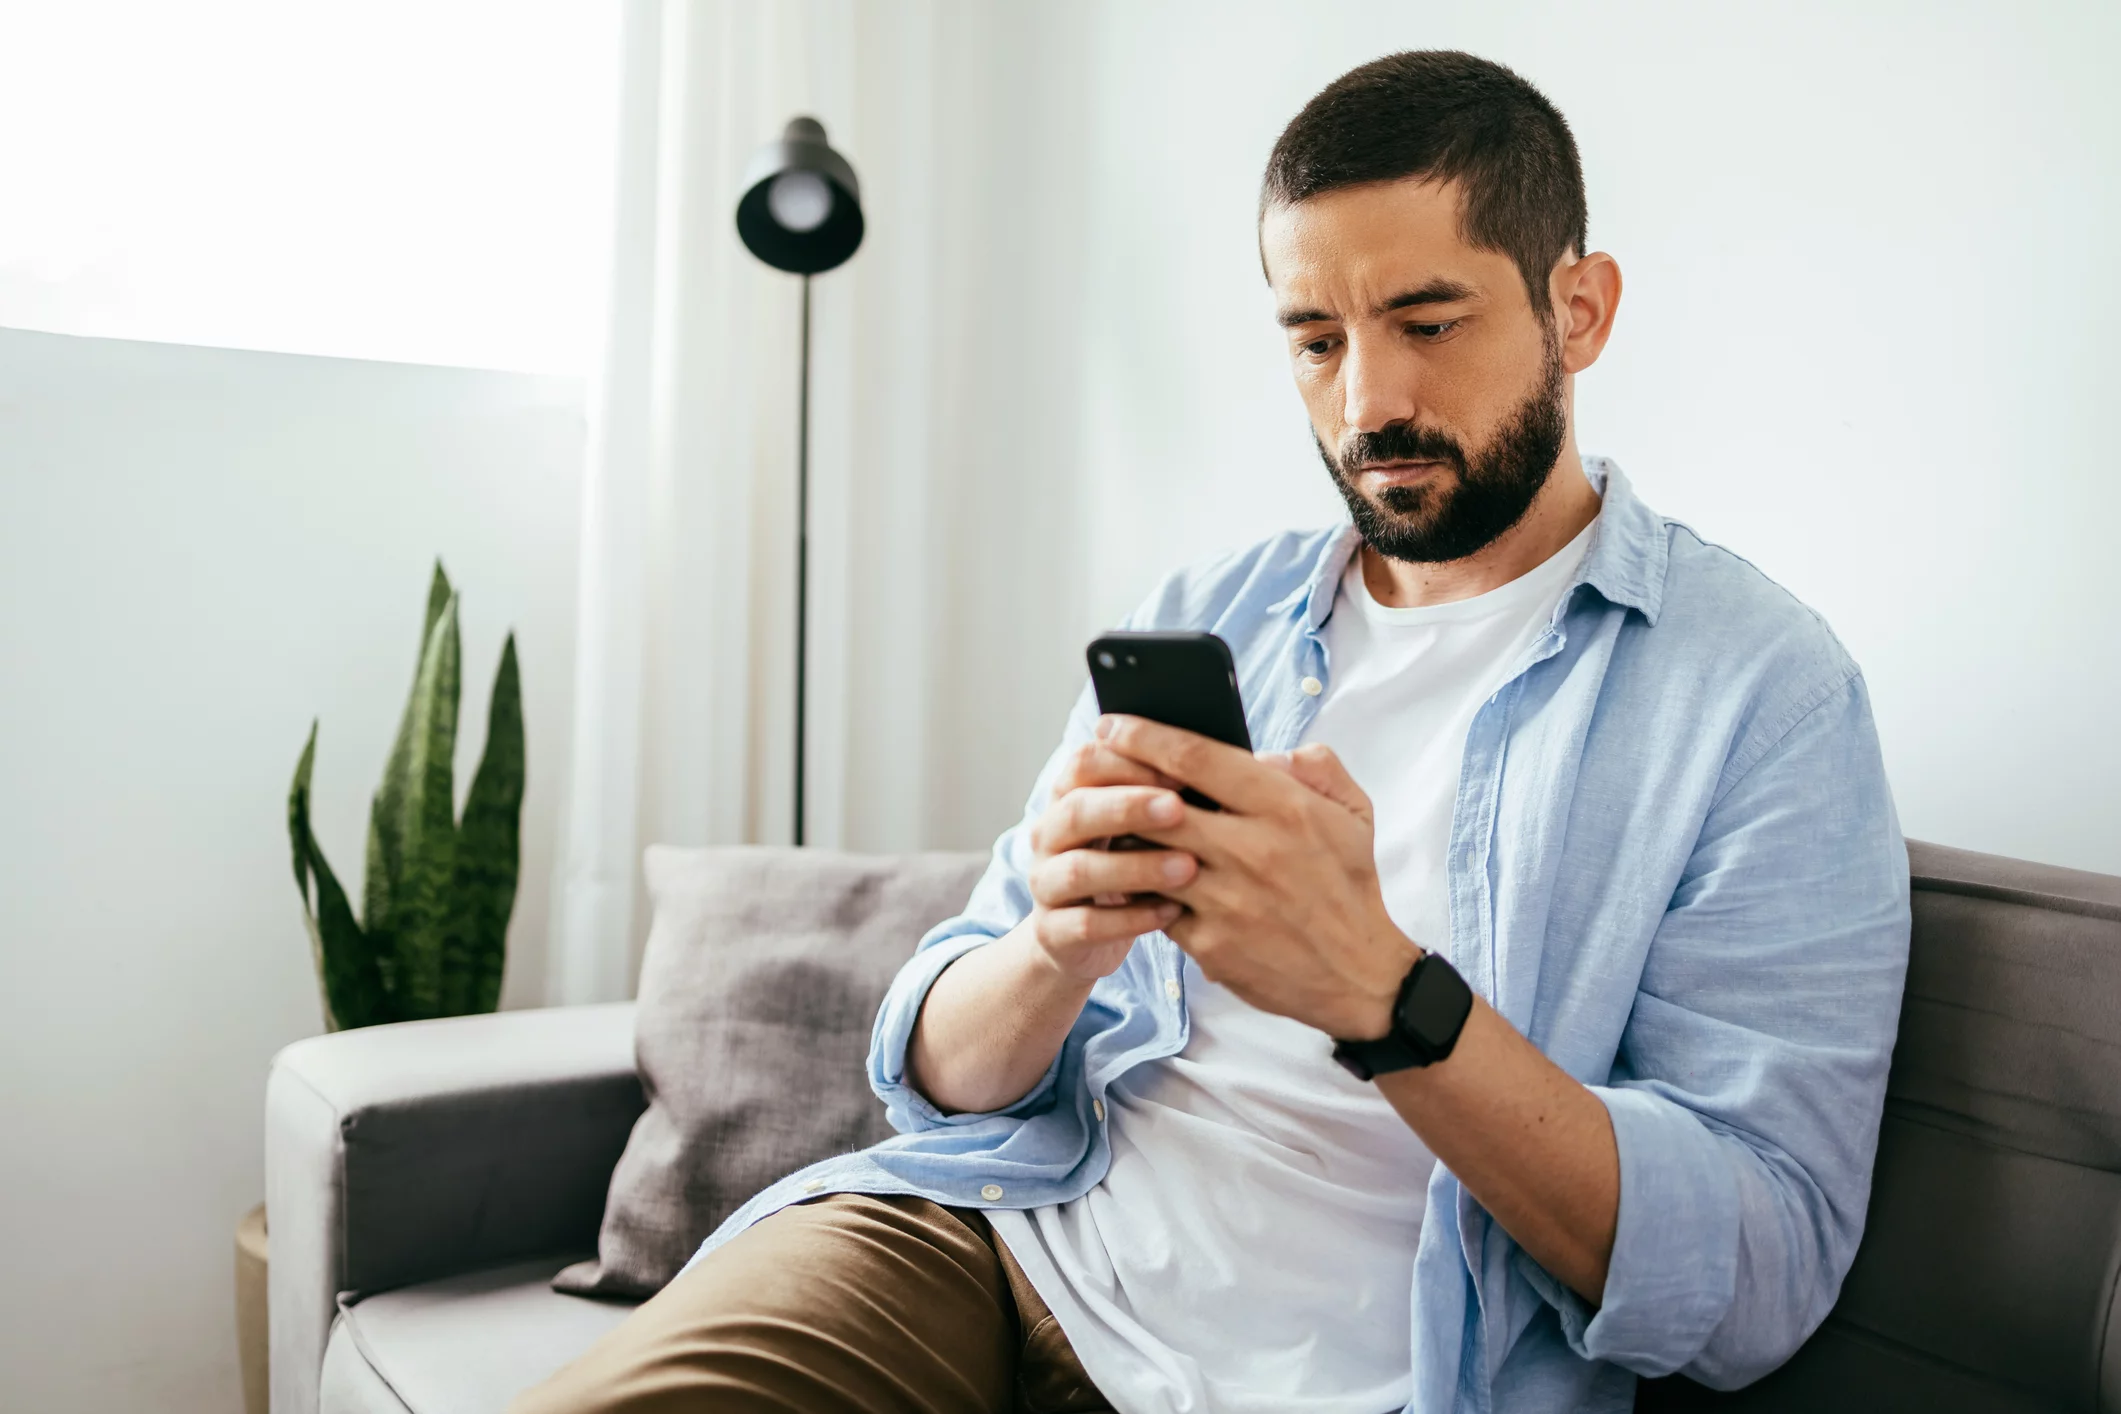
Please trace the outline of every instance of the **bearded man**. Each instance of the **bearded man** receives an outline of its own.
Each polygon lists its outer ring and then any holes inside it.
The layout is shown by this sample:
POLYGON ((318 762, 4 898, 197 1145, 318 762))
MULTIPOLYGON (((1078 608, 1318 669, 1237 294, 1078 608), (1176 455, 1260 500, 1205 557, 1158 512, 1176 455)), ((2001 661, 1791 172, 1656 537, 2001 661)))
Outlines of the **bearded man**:
POLYGON ((1298 387, 1349 523, 1283 536, 1170 576, 1126 626, 1215 631, 1234 651, 1258 756, 1138 718, 1099 718, 1087 697, 964 913, 925 937, 881 1008, 870 1071, 900 1136, 789 1177, 733 1216, 672 1285, 522 1407, 529 1410, 1317 1412, 1627 1410, 1637 1377, 1680 1370, 1719 1388, 1748 1383, 1786 1359, 1829 1311, 1861 1235, 1908 946, 1907 868, 1861 676, 1822 621, 1742 560, 1645 507, 1613 464, 1577 452, 1573 378, 1600 356, 1622 293, 1615 260, 1588 249, 1580 162, 1563 117, 1511 71, 1460 53, 1381 58, 1336 80, 1291 121, 1268 159, 1257 236, 1298 387), (1153 848, 1099 848, 1130 833, 1153 848))

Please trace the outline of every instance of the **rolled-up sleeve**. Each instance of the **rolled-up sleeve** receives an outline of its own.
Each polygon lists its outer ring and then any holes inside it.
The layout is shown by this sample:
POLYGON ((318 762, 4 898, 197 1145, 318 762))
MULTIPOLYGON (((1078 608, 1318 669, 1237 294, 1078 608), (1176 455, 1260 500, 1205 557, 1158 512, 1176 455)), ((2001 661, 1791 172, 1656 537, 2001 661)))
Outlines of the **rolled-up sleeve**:
POLYGON ((1650 950, 1610 1084, 1593 1088, 1610 1113, 1621 1166, 1617 1231, 1601 1308, 1594 1309, 1550 1281, 1535 1282, 1560 1310, 1566 1339, 1579 1354, 1654 1376, 1678 1370, 1714 1388, 1737 1388, 1773 1370, 1796 1350, 1832 1308, 1862 1234, 1910 938, 1907 862, 1861 677, 1834 685, 1720 791, 1650 950))
POLYGON ((1072 711, 1062 741, 1038 776, 1020 820, 996 840, 991 859, 963 912, 932 929, 894 979, 882 1003, 873 1028, 867 1071, 872 1088, 886 1105, 888 1121, 901 1133, 976 1122, 994 1114, 1017 1115, 1032 1113, 1047 1102, 1061 1063, 1059 1054, 1038 1084, 1010 1106, 994 1112, 944 1114, 906 1080, 907 1054, 915 1025, 930 988, 943 971, 960 957, 1014 929, 1032 910, 1027 875, 1030 862, 1029 830, 1050 799, 1052 781, 1068 755, 1092 737, 1097 714, 1094 697, 1086 686, 1072 711))

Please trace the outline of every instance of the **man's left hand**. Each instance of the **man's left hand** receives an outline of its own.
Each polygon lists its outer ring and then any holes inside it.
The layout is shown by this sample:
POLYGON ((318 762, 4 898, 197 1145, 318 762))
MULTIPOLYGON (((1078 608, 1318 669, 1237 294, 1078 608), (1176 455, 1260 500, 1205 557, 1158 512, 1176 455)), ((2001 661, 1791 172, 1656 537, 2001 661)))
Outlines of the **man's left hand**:
POLYGON ((1106 746, 1219 802, 1221 811, 1188 807, 1179 825, 1140 832, 1158 844, 1192 854, 1201 866, 1191 883, 1163 891, 1188 911, 1164 930, 1198 962, 1204 974, 1260 1009, 1292 1017, 1340 1039, 1373 1039, 1387 1033, 1398 988, 1422 951, 1395 926, 1385 909, 1374 859, 1374 813, 1370 802, 1329 748, 1312 744, 1285 755, 1258 756, 1199 735, 1134 716, 1101 717, 1096 732, 1106 746))

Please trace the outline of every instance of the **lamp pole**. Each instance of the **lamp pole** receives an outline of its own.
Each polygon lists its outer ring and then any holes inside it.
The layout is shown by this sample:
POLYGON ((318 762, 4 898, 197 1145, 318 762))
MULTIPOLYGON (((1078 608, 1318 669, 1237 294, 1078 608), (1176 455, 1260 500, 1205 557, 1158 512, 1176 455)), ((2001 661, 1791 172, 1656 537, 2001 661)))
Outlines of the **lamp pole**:
POLYGON ((809 415, 811 367, 811 274, 802 275, 797 490, 797 567, 793 800, 793 843, 800 848, 806 843, 805 818, 805 769, 806 747, 809 415))

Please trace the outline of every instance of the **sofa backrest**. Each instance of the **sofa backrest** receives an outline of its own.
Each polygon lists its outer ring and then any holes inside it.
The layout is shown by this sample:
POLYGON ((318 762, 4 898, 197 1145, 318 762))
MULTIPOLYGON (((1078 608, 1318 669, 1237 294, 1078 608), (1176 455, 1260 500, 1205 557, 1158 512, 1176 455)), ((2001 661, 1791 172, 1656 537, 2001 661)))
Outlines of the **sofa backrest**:
POLYGON ((2115 1299, 2121 1264, 2121 879, 1912 842, 1913 936, 1906 995, 1892 1069, 1866 1235, 1835 1309, 1812 1339, 1782 1370, 1744 1391, 1718 1397, 1675 1380, 1645 1384, 1638 1408, 1968 1414, 1978 1411, 2121 1411, 2121 1311, 2115 1299))

